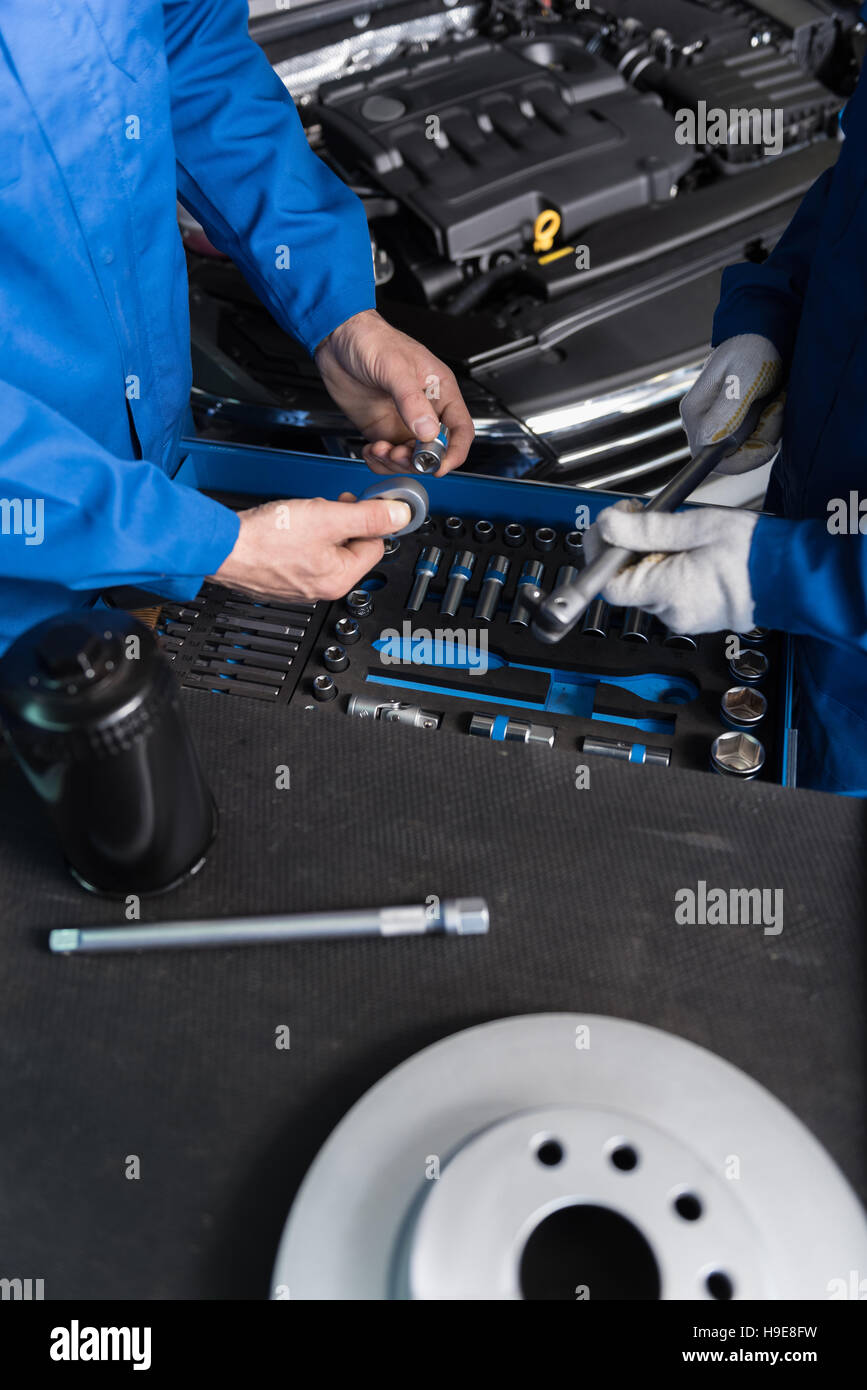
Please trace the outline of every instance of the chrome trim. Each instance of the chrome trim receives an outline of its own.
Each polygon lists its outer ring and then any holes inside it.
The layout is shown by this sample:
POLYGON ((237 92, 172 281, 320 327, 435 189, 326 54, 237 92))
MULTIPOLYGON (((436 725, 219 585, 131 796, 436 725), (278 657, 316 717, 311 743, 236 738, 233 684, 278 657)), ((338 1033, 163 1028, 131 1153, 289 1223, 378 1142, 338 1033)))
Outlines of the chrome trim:
MULTIPOLYGON (((212 416, 224 415, 262 427, 275 425, 309 430, 316 433, 349 438, 357 434, 344 414, 337 409, 301 410, 250 402, 227 396, 218 396, 194 386, 191 392, 192 404, 212 416)), ((514 417, 505 414, 501 417, 493 416, 473 417, 476 436, 495 442, 532 443, 527 426, 514 417)))
POLYGON ((585 448, 559 454, 559 459, 561 466, 595 458, 617 452, 622 452, 679 431, 682 427, 679 417, 672 417, 657 425, 630 435, 618 435, 585 448))
MULTIPOLYGON (((625 467, 612 471, 581 477, 581 486, 593 490, 618 490, 615 484, 625 483, 635 478, 645 476, 667 466, 685 462, 691 455, 685 440, 680 448, 629 467, 625 467)), ((555 474, 551 481, 558 480, 555 474)))
POLYGON ((602 425, 621 416, 645 412, 680 398, 691 388, 700 373, 703 360, 698 362, 661 373, 640 384, 595 397, 588 398, 573 405, 553 409, 527 418, 526 423, 531 431, 553 443, 552 437, 565 432, 585 429, 590 425, 602 425))
MULTIPOLYGON (((514 449, 525 457, 539 458, 540 450, 558 458, 548 476, 551 482, 567 483, 586 489, 630 492, 636 481, 685 462, 689 455, 686 439, 676 442, 681 426, 676 406, 701 372, 703 359, 657 374, 648 380, 531 416, 524 422, 508 414, 479 416, 473 420, 478 440, 514 449), (640 417, 665 407, 671 408, 671 415, 653 424, 642 424, 640 417), (630 464, 630 454, 656 444, 664 447, 630 464), (606 430, 608 438, 598 438, 606 430)), ((335 455, 359 455, 361 438, 340 411, 323 406, 312 409, 290 409, 217 396, 194 387, 193 404, 213 418, 221 416, 260 428, 277 427, 304 430, 317 434, 335 455)))

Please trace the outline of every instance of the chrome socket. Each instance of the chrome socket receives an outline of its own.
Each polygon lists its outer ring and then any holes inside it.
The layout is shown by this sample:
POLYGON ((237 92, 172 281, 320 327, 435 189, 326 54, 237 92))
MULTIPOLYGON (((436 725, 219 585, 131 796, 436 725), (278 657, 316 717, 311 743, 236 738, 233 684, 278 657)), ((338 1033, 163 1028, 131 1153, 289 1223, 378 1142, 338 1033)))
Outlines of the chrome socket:
POLYGON ((534 590, 539 587, 544 571, 542 562, 529 560, 524 563, 518 582, 515 596, 509 618, 510 625, 518 627, 528 627, 531 616, 531 610, 525 599, 525 591, 534 590))
POLYGON ((768 703, 766 697, 760 690, 749 686, 735 686, 724 692, 721 701, 721 713, 724 721, 732 728, 743 728, 757 725, 767 714, 768 703))
POLYGON ((373 610, 373 597, 367 590, 357 589, 350 592, 345 599, 345 605, 350 615, 355 618, 367 617, 373 610))
POLYGON ((338 673, 347 669, 350 663, 348 654, 343 646, 338 644, 333 644, 324 649, 322 656, 323 663, 329 672, 338 673))
POLYGON ((488 561, 479 595, 474 612, 474 619, 479 622, 491 623, 502 597, 511 562, 506 556, 494 555, 488 561))
POLYGON ((711 765, 714 771, 743 780, 750 780, 758 775, 765 763, 765 751, 761 742, 751 734, 740 731, 731 731, 719 735, 712 744, 710 754, 711 765))
POLYGON ((441 615, 454 617, 460 606, 466 586, 472 575, 475 563, 475 555, 471 551, 463 550, 455 552, 455 557, 449 572, 448 580, 439 609, 441 615))
POLYGON ((759 682, 767 675, 769 668, 769 661, 766 654, 755 649, 748 648, 742 650, 729 661, 729 670, 737 682, 744 684, 753 684, 759 682))
MULTIPOLYGON (((516 741, 528 744, 537 744, 553 747, 556 735, 555 728, 525 721, 508 719, 498 740, 509 741, 516 741)), ((498 719, 490 715, 474 714, 470 719, 469 734, 493 739, 498 719)))

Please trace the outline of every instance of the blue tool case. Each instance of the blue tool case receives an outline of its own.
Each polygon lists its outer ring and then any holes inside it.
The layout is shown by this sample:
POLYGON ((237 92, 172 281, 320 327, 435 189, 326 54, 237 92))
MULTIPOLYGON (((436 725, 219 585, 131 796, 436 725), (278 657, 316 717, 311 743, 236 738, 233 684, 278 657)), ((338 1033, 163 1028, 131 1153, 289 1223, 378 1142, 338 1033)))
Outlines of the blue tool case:
MULTIPOLYGON (((396 543, 354 594, 336 602, 260 601, 209 583, 187 603, 163 602, 158 634, 184 688, 273 703, 275 710, 300 703, 324 718, 362 717, 371 721, 415 724, 421 737, 457 735, 521 741, 570 755, 577 769, 607 755, 632 762, 727 772, 741 778, 793 783, 792 654, 788 636, 779 633, 676 635, 645 614, 592 605, 582 622, 554 646, 535 639, 521 601, 522 579, 550 590, 567 566, 582 566, 581 533, 616 496, 548 483, 502 479, 460 472, 441 479, 425 477, 431 513, 424 527, 396 543), (723 699, 735 687, 755 693, 723 699)), ((359 494, 371 483, 371 472, 359 461, 187 439, 177 479, 240 509, 265 499, 359 494)))

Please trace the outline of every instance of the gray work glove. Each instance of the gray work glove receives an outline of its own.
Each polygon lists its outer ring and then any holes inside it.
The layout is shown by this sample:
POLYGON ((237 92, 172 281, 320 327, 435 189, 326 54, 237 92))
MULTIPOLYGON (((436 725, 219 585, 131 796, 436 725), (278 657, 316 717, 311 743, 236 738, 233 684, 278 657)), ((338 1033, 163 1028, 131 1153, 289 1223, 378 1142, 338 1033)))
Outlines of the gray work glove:
POLYGON ((752 333, 728 338, 710 354, 697 380, 681 402, 680 411, 692 453, 730 433, 756 397, 767 395, 774 397, 761 416, 755 432, 739 449, 720 462, 714 471, 719 474, 741 474, 768 463, 778 450, 782 431, 784 402, 782 361, 776 348, 769 339, 752 333))
POLYGON ((642 553, 642 558, 621 570, 603 590, 603 598, 613 605, 640 608, 658 616, 673 632, 690 634, 724 630, 743 634, 754 627, 754 603, 747 564, 758 513, 722 507, 700 507, 680 513, 648 513, 635 499, 626 499, 602 511, 585 536, 584 549, 589 563, 598 555, 601 541, 642 553))

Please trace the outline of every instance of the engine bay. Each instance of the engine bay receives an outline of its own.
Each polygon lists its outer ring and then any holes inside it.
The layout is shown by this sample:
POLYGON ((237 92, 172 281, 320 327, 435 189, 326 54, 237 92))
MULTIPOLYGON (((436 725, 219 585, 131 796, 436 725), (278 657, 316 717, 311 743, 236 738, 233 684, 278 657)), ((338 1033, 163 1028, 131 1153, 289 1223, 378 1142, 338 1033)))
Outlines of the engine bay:
MULTIPOLYGON (((738 261, 765 259, 813 182, 838 157, 840 111, 854 87, 867 42, 854 0, 566 0, 377 0, 292 0, 252 0, 250 29, 296 105, 312 148, 358 196, 366 212, 379 311, 394 325, 422 341, 455 371, 475 424, 472 471, 566 480, 592 488, 633 492, 661 487, 686 454, 677 405, 704 359, 722 268, 738 261)), ((356 457, 364 441, 330 401, 303 347, 277 323, 235 266, 193 228, 187 234, 196 423, 209 437, 356 457)), ((719 500, 744 505, 753 494, 730 488, 719 500)))
POLYGON ((566 286, 558 259, 574 251, 578 273, 593 264, 592 228, 615 217, 682 198, 710 182, 741 174, 837 134, 837 115, 858 71, 851 38, 857 12, 796 0, 749 4, 739 0, 612 0, 603 7, 509 3, 444 8, 395 24, 390 10, 362 17, 364 32, 311 50, 298 35, 295 54, 274 64, 298 104, 314 147, 361 196, 368 210, 378 282, 410 301, 461 314, 530 270, 529 292, 549 298, 548 278, 561 294, 566 286))
POLYGON ((561 235, 569 238, 599 219, 664 198, 693 162, 692 152, 673 144, 671 119, 655 97, 630 88, 614 68, 586 49, 574 34, 548 40, 512 38, 502 42, 481 38, 443 46, 442 52, 387 64, 359 83, 331 82, 320 93, 319 115, 327 147, 343 162, 356 164, 413 213, 433 249, 451 260, 479 259, 528 248, 536 219, 549 208, 558 212, 561 235))

